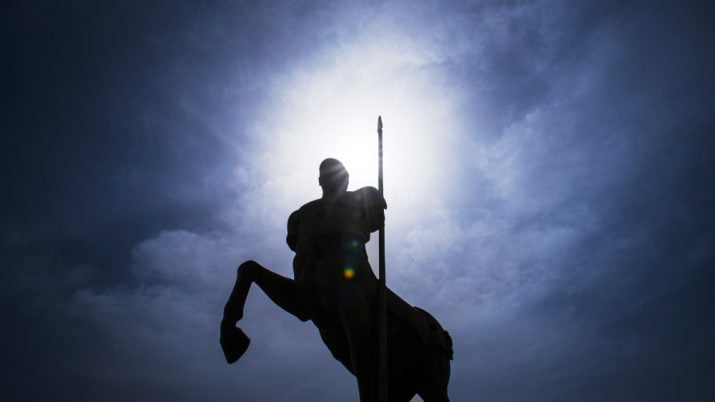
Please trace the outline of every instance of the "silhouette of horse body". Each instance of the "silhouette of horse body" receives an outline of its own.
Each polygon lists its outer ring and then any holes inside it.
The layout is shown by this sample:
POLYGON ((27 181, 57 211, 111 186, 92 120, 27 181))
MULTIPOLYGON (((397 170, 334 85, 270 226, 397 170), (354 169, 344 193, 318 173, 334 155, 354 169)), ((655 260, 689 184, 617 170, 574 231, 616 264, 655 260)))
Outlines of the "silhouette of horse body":
MULTIPOLYGON (((356 376, 361 402, 374 402, 377 396, 378 343, 377 300, 378 282, 368 262, 364 245, 369 239, 370 233, 380 228, 384 221, 385 200, 374 188, 368 187, 352 192, 347 191, 347 172, 339 161, 328 159, 321 164, 320 184, 323 188, 323 198, 308 203, 292 214, 288 221, 287 244, 296 253, 293 261, 294 279, 286 278, 267 269, 254 261, 246 261, 238 267, 235 285, 225 307, 221 328, 221 343, 228 362, 233 364, 248 348, 249 338, 235 325, 243 316, 243 309, 251 283, 258 285, 275 304, 303 321, 311 320, 317 327, 322 339, 335 358, 356 376)), ((448 402, 447 390, 452 354, 452 341, 449 335, 428 312, 409 305, 388 289, 388 397, 391 402, 410 401, 416 393, 426 402, 448 402)))

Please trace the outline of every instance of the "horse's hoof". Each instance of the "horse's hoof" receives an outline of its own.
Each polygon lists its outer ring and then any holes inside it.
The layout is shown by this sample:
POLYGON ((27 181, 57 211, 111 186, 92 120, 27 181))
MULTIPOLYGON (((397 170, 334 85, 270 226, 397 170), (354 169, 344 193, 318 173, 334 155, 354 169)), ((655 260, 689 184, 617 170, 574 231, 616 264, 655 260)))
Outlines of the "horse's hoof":
POLYGON ((235 363, 246 351, 250 343, 250 338, 239 328, 233 327, 231 328, 222 328, 221 332, 220 343, 226 359, 229 364, 235 363))

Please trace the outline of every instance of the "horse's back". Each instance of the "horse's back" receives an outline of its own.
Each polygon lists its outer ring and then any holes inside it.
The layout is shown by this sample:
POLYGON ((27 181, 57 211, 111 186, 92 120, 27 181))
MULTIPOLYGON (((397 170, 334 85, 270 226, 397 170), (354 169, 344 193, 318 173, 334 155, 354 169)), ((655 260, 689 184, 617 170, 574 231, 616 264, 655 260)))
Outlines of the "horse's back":
POLYGON ((426 402, 439 401, 448 401, 447 394, 447 388, 450 375, 450 361, 453 355, 451 338, 434 317, 425 310, 410 305, 393 292, 388 291, 388 316, 390 320, 388 324, 389 340, 388 352, 390 357, 389 368, 390 373, 389 382, 390 400, 401 401, 409 401, 415 394, 419 394, 426 402))
POLYGON ((388 305, 388 312, 390 319, 399 322, 413 332, 425 347, 435 348, 441 350, 450 361, 453 356, 452 341, 447 331, 445 331, 439 322, 428 312, 418 307, 409 304, 392 291, 388 289, 387 301, 388 305))

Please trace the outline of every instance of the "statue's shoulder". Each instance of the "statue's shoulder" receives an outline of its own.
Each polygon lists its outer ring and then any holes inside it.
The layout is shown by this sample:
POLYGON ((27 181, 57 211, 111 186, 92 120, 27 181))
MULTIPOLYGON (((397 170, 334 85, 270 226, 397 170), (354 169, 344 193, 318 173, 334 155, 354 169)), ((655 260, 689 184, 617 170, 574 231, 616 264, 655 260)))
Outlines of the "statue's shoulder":
POLYGON ((305 204, 290 214, 288 220, 288 226, 289 232, 293 231, 297 232, 298 227, 300 224, 301 218, 311 211, 321 207, 322 205, 322 199, 316 199, 305 204))
POLYGON ((386 202, 382 195, 380 194, 379 190, 374 187, 370 186, 366 186, 351 192, 351 197, 356 201, 371 207, 386 209, 387 207, 386 202))
POLYGON ((324 203, 322 199, 317 199, 312 201, 311 201, 301 206, 296 212, 300 214, 309 211, 319 208, 323 207, 323 203, 324 203))
POLYGON ((292 212, 289 216, 287 224, 287 232, 286 241, 292 251, 296 251, 300 235, 301 226, 307 222, 310 223, 311 219, 311 212, 321 207, 322 203, 321 199, 316 199, 305 204, 298 209, 292 212))
POLYGON ((354 203, 353 205, 358 206, 362 213, 362 218, 365 225, 366 223, 366 232, 369 233, 376 231, 384 224, 384 211, 387 207, 385 199, 376 188, 367 186, 351 192, 351 197, 354 203))

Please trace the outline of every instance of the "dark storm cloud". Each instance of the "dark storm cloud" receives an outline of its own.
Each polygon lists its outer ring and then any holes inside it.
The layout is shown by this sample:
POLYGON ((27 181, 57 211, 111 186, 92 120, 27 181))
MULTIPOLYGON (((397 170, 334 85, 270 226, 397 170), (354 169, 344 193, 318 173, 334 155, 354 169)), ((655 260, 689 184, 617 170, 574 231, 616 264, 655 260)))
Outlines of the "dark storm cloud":
MULTIPOLYGON (((207 129, 186 116, 174 96, 187 96, 189 91, 172 70, 182 57, 190 57, 164 45, 153 45, 150 40, 172 42, 172 34, 155 25, 163 11, 159 8, 116 7, 107 9, 80 3, 64 6, 26 3, 17 7, 15 18, 3 25, 12 39, 13 50, 8 78, 12 99, 3 147, 10 157, 3 159, 3 180, 15 190, 3 194, 3 232, 33 246, 46 243, 44 252, 69 259, 71 263, 110 263, 117 258, 120 265, 126 264, 127 250, 136 239, 170 225, 201 226, 209 217, 202 212, 212 203, 212 199, 177 200, 172 194, 198 185, 210 167, 220 161, 220 148, 214 139, 203 134, 207 129), (111 241, 92 241, 96 236, 111 237, 111 241), (91 261, 80 261, 93 253, 100 254, 91 261), (111 259, 101 260, 101 255, 111 255, 111 259)), ((168 18, 180 27, 185 21, 180 14, 168 18)))
MULTIPOLYGON (((508 36, 525 40, 508 43, 508 51, 499 48, 498 34, 484 47, 486 63, 461 70, 475 82, 464 109, 477 112, 465 129, 473 131, 476 145, 463 159, 476 165, 459 178, 463 191, 452 195, 453 219, 441 225, 429 222, 406 241, 417 251, 433 238, 441 239, 433 256, 423 259, 423 266, 398 279, 415 294, 419 288, 429 289, 431 303, 454 304, 440 316, 452 317, 457 343, 474 361, 455 361, 455 369, 482 380, 478 387, 486 400, 561 399, 611 400, 648 399, 707 399, 713 349, 708 342, 714 328, 703 318, 712 315, 713 305, 709 302, 712 229, 712 125, 708 110, 711 80, 703 81, 704 68, 713 64, 712 52, 703 50, 703 21, 698 7, 650 8, 640 3, 605 9, 555 11, 557 18, 544 14, 541 6, 504 9, 515 15, 508 36), (455 278, 445 278, 439 273, 451 265, 455 278), (438 272, 424 277, 418 272, 426 267, 438 272), (475 192, 463 190, 470 183, 475 192)), ((453 394, 469 400, 467 374, 453 394)))
MULTIPOLYGON (((199 256, 205 270, 223 266, 221 278, 230 278, 237 259, 235 252, 251 242, 221 242, 224 252, 218 256, 204 254, 201 239, 178 228, 209 234, 217 230, 230 230, 221 216, 227 205, 241 200, 231 184, 234 142, 244 136, 245 119, 265 104, 265 74, 298 59, 300 47, 286 43, 294 29, 273 22, 311 10, 259 4, 200 6, 189 4, 120 4, 116 5, 23 3, 15 6, 3 17, 3 29, 10 41, 4 96, 9 107, 4 113, 2 177, 6 190, 2 194, 2 298, 9 330, 2 336, 11 373, 3 379, 5 397, 11 400, 123 400, 153 396, 174 400, 234 400, 237 386, 212 395, 213 391, 235 383, 235 372, 226 371, 216 342, 215 319, 220 308, 227 285, 180 274, 177 263, 198 260, 169 258, 163 250, 199 256), (213 365, 189 364, 209 357, 213 365), (167 271, 152 271, 155 264, 171 269, 167 271), (187 367, 188 372, 170 370, 166 367, 187 367), (176 350, 201 351, 184 355, 176 350)), ((246 398, 259 400, 246 387, 237 384, 246 398)), ((270 366, 254 372, 270 379, 270 366)))
MULTIPOLYGON (((712 279, 707 267, 712 264, 712 180, 711 135, 712 124, 707 105, 712 82, 702 80, 704 66, 713 66, 712 52, 702 50, 703 31, 698 7, 654 10, 643 5, 629 7, 595 25, 575 57, 559 58, 541 79, 547 89, 542 100, 531 107, 539 111, 521 127, 507 149, 528 142, 519 162, 529 169, 509 198, 526 198, 512 229, 521 233, 534 228, 562 225, 583 233, 558 258, 541 267, 532 254, 521 271, 527 282, 513 291, 521 293, 535 285, 546 286, 537 303, 527 296, 528 307, 514 318, 527 323, 528 339, 511 336, 503 344, 515 343, 518 351, 531 344, 543 350, 519 366, 532 368, 535 375, 505 393, 498 383, 483 388, 488 396, 502 400, 522 399, 524 394, 538 395, 537 400, 580 398, 585 400, 680 399, 705 400, 713 391, 706 386, 714 349, 708 344, 714 328, 702 318, 712 314, 713 306, 707 297, 712 279), (557 328, 555 339, 540 335, 539 327, 557 328), (572 221, 584 205, 589 212, 587 221, 572 221), (522 134, 532 127, 541 139, 535 143, 522 134), (545 378, 562 381, 553 385, 561 391, 544 388, 545 378), (579 93, 584 74, 590 82, 583 97, 579 93), (585 59, 591 63, 574 70, 565 68, 585 59), (599 381, 609 386, 600 392, 592 387, 599 381), (545 190, 553 199, 542 200, 545 190), (547 274, 554 278, 542 283, 547 274)), ((519 357, 507 360, 504 370, 512 370, 519 357)), ((511 252, 520 253, 519 244, 511 243, 511 252)), ((562 35, 570 36, 568 23, 562 35)))
POLYGON ((3 377, 4 400, 305 400, 341 400, 355 393, 353 380, 328 354, 312 328, 282 314, 257 291, 252 292, 246 316, 263 318, 244 325, 255 341, 240 366, 225 366, 218 348, 216 324, 237 260, 254 257, 288 275, 290 259, 275 228, 255 228, 271 205, 241 205, 254 197, 240 186, 251 181, 235 175, 258 171, 250 155, 263 138, 254 116, 273 108, 271 85, 305 63, 316 69, 339 53, 330 51, 377 27, 402 33, 431 56, 414 64, 458 97, 454 157, 460 163, 456 191, 440 196, 444 206, 390 242, 391 282, 407 299, 430 309, 453 332, 456 348, 451 387, 452 400, 711 400, 714 351, 712 347, 713 209, 712 105, 714 58, 710 43, 712 6, 693 4, 668 6, 637 2, 586 5, 554 2, 456 3, 445 6, 393 2, 355 5, 312 2, 195 4, 51 5, 24 2, 3 13, 2 28, 8 43, 2 88, 4 98, 0 204, 1 296, 7 329, 1 337, 9 372, 3 377))

